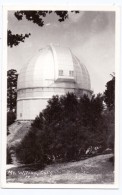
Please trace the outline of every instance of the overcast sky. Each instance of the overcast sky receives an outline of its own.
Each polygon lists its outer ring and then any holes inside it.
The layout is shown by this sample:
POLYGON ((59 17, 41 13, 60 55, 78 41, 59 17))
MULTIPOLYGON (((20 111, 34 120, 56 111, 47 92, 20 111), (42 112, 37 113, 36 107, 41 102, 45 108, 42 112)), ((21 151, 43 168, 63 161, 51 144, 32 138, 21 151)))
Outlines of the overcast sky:
POLYGON ((106 12, 98 11, 100 12, 92 11, 81 11, 79 14, 69 13, 69 19, 66 19, 63 23, 58 22, 58 16, 53 13, 49 15, 45 18, 45 24, 42 28, 32 22, 25 19, 21 20, 23 21, 18 21, 15 17, 13 12, 9 10, 8 17, 8 28, 14 33, 19 33, 17 34, 26 33, 31 33, 30 37, 26 39, 24 43, 20 43, 19 45, 12 48, 8 48, 8 69, 14 68, 19 72, 22 66, 27 63, 30 58, 40 49, 51 43, 58 44, 61 46, 65 46, 69 47, 76 56, 80 59, 81 63, 85 64, 89 72, 91 80, 91 86, 94 93, 102 93, 105 89, 105 85, 107 81, 111 79, 110 74, 115 72, 115 12, 106 12))

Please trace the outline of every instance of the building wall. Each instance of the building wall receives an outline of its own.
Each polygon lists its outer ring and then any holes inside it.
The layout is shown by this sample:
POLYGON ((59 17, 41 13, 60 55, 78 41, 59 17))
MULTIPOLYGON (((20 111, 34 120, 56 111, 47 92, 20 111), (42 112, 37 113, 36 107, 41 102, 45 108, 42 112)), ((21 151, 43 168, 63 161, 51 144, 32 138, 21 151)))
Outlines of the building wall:
POLYGON ((24 99, 25 100, 21 100, 17 101, 17 120, 34 120, 37 115, 46 107, 48 99, 24 99))
POLYGON ((17 106, 17 120, 34 120, 37 115, 44 109, 46 108, 47 102, 53 95, 57 95, 58 94, 59 96, 64 95, 69 92, 71 93, 75 93, 76 95, 80 97, 86 94, 90 97, 91 92, 86 90, 81 89, 67 88, 36 88, 31 89, 23 89, 18 91, 17 106))

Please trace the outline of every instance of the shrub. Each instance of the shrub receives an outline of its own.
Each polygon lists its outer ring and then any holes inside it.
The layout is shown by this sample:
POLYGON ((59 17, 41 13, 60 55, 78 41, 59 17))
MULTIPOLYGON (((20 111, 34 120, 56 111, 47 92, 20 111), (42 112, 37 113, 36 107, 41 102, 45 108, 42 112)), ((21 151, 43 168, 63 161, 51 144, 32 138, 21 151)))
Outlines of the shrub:
POLYGON ((107 147, 111 149, 112 149, 113 153, 114 152, 114 148, 115 138, 115 112, 114 108, 110 110, 107 110, 105 113, 105 121, 107 128, 107 133, 106 131, 107 139, 106 137, 107 142, 106 140, 107 144, 107 147))
POLYGON ((49 100, 47 107, 39 114, 34 121, 30 130, 21 142, 16 148, 15 150, 18 161, 25 164, 36 163, 46 164, 58 161, 62 162, 66 161, 79 160, 82 156, 86 154, 86 150, 90 147, 97 148, 105 148, 106 144, 106 125, 104 121, 103 113, 103 109, 102 98, 100 94, 97 97, 93 96, 90 100, 86 95, 78 100, 74 93, 69 93, 64 96, 58 97, 60 96, 53 96, 53 98, 49 100))
POLYGON ((8 112, 7 113, 7 126, 11 125, 13 122, 14 124, 14 122, 16 118, 16 114, 14 112, 10 111, 8 112))
POLYGON ((15 122, 16 116, 14 112, 10 111, 8 112, 7 113, 7 135, 9 135, 10 134, 8 126, 15 122))
POLYGON ((7 146, 7 160, 6 158, 7 164, 11 164, 12 162, 11 153, 9 148, 7 146))
POLYGON ((37 137, 36 130, 35 128, 33 132, 33 129, 30 129, 29 133, 26 134, 24 138, 15 148, 16 157, 18 162, 23 164, 27 164, 36 163, 40 162, 42 157, 41 149, 38 144, 36 140, 37 137))

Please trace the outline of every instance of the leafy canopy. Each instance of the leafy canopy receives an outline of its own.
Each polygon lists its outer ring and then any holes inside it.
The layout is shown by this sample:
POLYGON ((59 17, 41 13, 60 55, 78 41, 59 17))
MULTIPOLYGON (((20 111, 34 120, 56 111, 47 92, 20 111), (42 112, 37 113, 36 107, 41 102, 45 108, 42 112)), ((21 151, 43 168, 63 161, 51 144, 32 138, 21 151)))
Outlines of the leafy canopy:
POLYGON ((112 79, 106 83, 106 89, 104 93, 104 100, 107 106, 107 107, 109 110, 114 109, 115 105, 115 75, 114 74, 110 76, 112 76, 112 79))
MULTIPOLYGON (((14 13, 15 17, 19 20, 22 20, 24 16, 28 21, 32 21, 35 25, 36 23, 39 27, 43 27, 44 25, 44 19, 47 15, 48 14, 55 13, 58 17, 58 21, 60 22, 64 22, 67 18, 68 20, 68 11, 17 11, 14 13)), ((8 36, 7 34, 8 38, 7 41, 9 47, 17 46, 18 45, 22 42, 24 42, 27 37, 28 39, 31 34, 29 32, 28 34, 26 33, 25 35, 21 34, 14 34, 10 31, 12 30, 8 30, 8 36)), ((70 11, 75 13, 77 14, 80 12, 78 11, 70 11)))
POLYGON ((92 146, 93 148, 100 147, 104 148, 106 143, 105 136, 104 120, 102 116, 103 106, 103 102, 102 97, 99 93, 96 98, 94 95, 90 100, 87 96, 78 99, 74 93, 69 93, 63 96, 53 96, 48 102, 47 106, 35 119, 32 124, 32 126, 29 132, 16 149, 16 153, 17 159, 21 162, 26 163, 30 163, 40 162, 46 164, 50 163, 54 161, 68 161, 77 160, 81 158, 85 154, 87 149, 92 146))
POLYGON ((10 70, 8 70, 7 73, 7 107, 8 111, 11 111, 16 110, 16 106, 17 94, 17 81, 18 75, 16 70, 12 69, 10 70))

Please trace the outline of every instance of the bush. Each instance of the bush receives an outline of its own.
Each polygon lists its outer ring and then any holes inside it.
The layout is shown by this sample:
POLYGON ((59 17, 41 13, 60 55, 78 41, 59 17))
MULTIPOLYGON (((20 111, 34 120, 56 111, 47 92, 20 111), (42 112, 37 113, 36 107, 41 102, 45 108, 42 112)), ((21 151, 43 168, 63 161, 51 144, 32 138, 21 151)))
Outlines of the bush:
POLYGON ((105 121, 107 125, 107 147, 111 149, 112 149, 112 150, 114 154, 114 150, 115 136, 115 112, 114 108, 110 110, 107 110, 105 113, 105 121))
POLYGON ((10 111, 8 112, 7 113, 7 135, 9 135, 10 134, 8 126, 15 122, 16 116, 14 112, 10 111))
POLYGON ((15 147, 15 151, 17 160, 19 163, 26 164, 37 163, 41 162, 42 157, 43 159, 43 154, 41 150, 41 148, 38 142, 37 137, 37 130, 35 129, 31 129, 26 135, 22 141, 21 141, 19 145, 15 147))
POLYGON ((97 147, 103 149, 106 145, 106 125, 104 121, 103 112, 103 107, 102 98, 100 94, 96 97, 92 95, 91 101, 86 95, 78 100, 74 93, 69 93, 64 96, 58 97, 60 96, 55 96, 51 99, 50 99, 46 108, 39 115, 34 121, 30 130, 21 142, 15 149, 16 156, 19 162, 26 164, 35 163, 48 164, 54 162, 59 162, 70 161, 79 159, 86 154, 86 150, 90 147, 97 147))
POLYGON ((14 124, 14 122, 16 118, 16 114, 14 112, 10 111, 8 112, 7 113, 7 126, 11 125, 13 122, 14 124))
POLYGON ((12 162, 11 153, 9 148, 7 146, 7 160, 6 158, 7 164, 11 164, 12 162))

